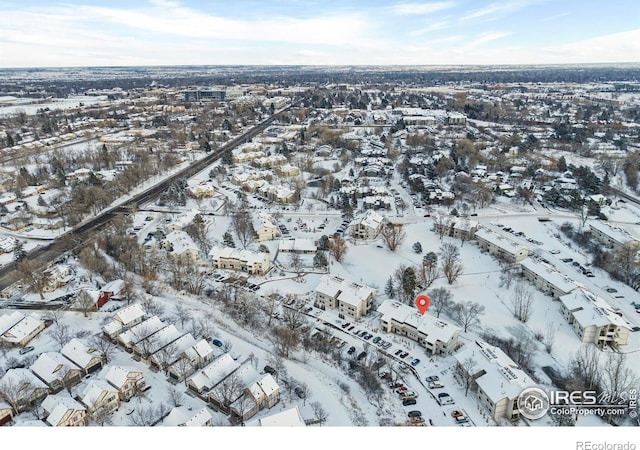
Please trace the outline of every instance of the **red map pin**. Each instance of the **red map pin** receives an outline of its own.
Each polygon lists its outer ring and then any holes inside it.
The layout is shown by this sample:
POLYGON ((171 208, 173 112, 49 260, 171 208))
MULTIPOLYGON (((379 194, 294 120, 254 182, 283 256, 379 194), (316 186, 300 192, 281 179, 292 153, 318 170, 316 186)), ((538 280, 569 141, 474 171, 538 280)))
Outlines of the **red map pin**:
POLYGON ((416 306, 422 316, 426 312, 428 308, 430 303, 430 300, 426 295, 422 294, 418 296, 417 296, 415 300, 416 306))

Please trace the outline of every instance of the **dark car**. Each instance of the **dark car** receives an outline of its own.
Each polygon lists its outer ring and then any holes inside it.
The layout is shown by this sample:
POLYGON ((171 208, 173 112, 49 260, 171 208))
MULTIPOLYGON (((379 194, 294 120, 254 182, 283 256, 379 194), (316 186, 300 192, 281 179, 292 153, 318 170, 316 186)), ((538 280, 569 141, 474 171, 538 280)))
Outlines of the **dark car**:
POLYGON ((268 365, 267 364, 264 368, 264 372, 265 372, 272 375, 272 376, 276 376, 277 372, 275 369, 268 365))
POLYGON ((416 399, 414 398, 411 398, 403 400, 403 406, 408 406, 415 405, 416 403, 416 399))
POLYGON ((399 356, 403 351, 402 350, 398 350, 395 352, 395 356, 399 356))
POLYGON ((299 398, 304 399, 306 396, 306 394, 304 390, 299 386, 298 386, 296 387, 295 387, 294 391, 299 398))
POLYGON ((421 411, 415 410, 413 410, 408 412, 408 417, 421 417, 422 415, 421 411))
POLYGON ((357 356, 357 360, 361 360, 365 358, 367 355, 367 353, 363 351, 357 356))
POLYGON ((408 352, 404 351, 406 352, 403 352, 399 355, 401 359, 402 358, 406 358, 404 357, 408 356, 408 352))
POLYGON ((34 347, 32 346, 27 346, 20 349, 19 353, 22 354, 20 355, 28 353, 34 350, 34 347))
POLYGON ((218 347, 223 347, 223 343, 219 340, 217 339, 213 339, 212 342, 212 344, 218 347))
POLYGON ((356 350, 356 348, 352 346, 352 348, 351 346, 347 352, 349 354, 353 354, 356 350))
POLYGON ((427 382, 432 382, 439 381, 439 377, 437 376, 430 376, 426 377, 426 379, 427 382))

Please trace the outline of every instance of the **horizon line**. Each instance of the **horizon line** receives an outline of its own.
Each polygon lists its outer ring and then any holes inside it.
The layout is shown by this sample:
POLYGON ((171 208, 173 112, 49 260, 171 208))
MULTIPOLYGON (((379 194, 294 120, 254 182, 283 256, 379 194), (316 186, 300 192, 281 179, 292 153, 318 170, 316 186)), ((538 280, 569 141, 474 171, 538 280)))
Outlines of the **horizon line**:
POLYGON ((243 64, 157 64, 135 65, 89 65, 67 66, 22 66, 0 67, 0 71, 5 70, 33 70, 56 69, 95 69, 118 68, 150 68, 173 67, 231 67, 235 68, 250 67, 269 67, 273 68, 278 67, 328 67, 345 68, 349 67, 360 68, 485 68, 496 67, 511 68, 534 67, 581 67, 598 66, 603 67, 626 66, 636 66, 640 69, 640 61, 632 62, 607 62, 553 63, 491 64, 253 64, 249 63, 243 64))

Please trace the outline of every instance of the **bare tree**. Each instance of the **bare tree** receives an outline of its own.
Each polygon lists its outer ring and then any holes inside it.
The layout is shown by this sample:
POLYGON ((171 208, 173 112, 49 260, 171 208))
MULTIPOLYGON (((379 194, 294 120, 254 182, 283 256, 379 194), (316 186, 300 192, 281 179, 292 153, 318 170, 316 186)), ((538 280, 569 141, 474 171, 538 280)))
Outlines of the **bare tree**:
POLYGON ((478 303, 472 302, 467 300, 456 304, 453 307, 453 314, 456 319, 463 327, 465 332, 480 325, 480 316, 484 314, 486 308, 478 303))
POLYGON ((179 390, 174 386, 167 386, 167 396, 170 404, 176 407, 180 407, 184 402, 184 397, 185 399, 184 393, 179 390))
POLYGON ((299 276, 300 278, 304 263, 300 255, 296 252, 292 252, 290 255, 289 260, 290 267, 296 272, 298 278, 299 276))
POLYGON ((452 224, 452 219, 448 216, 439 214, 434 217, 434 230, 442 241, 444 237, 449 235, 452 224))
POLYGON ((599 351, 593 344, 583 344, 581 348, 576 352, 570 363, 570 370, 575 389, 593 390, 600 386, 602 374, 599 358, 599 351))
POLYGON ((547 353, 551 354, 555 340, 557 332, 557 327, 551 323, 547 323, 544 334, 542 339, 547 353))
POLYGON ((500 286, 510 289, 512 283, 516 275, 516 271, 520 269, 519 265, 515 265, 503 258, 498 257, 498 262, 500 269, 500 286))
POLYGON ((329 251, 336 261, 340 262, 344 256, 348 248, 346 241, 340 236, 336 236, 330 240, 329 245, 329 251))
POLYGON ((39 294, 41 300, 44 300, 44 291, 49 285, 51 281, 50 273, 45 270, 39 269, 37 263, 25 257, 19 260, 16 265, 17 274, 28 286, 39 294))
POLYGON ((322 405, 319 401, 315 401, 310 403, 310 405, 314 414, 315 420, 321 425, 325 423, 328 417, 328 414, 322 405))
POLYGON ((429 296, 432 308, 435 312, 437 317, 439 318, 441 313, 447 312, 451 309, 452 305, 452 300, 453 296, 450 291, 443 287, 439 287, 434 289, 430 291, 429 296))
POLYGON ((96 301, 84 288, 76 294, 74 303, 76 308, 83 313, 84 318, 88 316, 89 312, 93 312, 96 308, 96 301))
POLYGON ((426 289, 430 287, 433 283, 440 275, 440 271, 438 267, 438 257, 436 253, 432 251, 425 253, 422 262, 422 264, 419 271, 418 270, 419 284, 421 285, 426 289))
POLYGON ((531 289, 522 282, 518 282, 515 286, 511 299, 511 304, 513 308, 513 313, 516 318, 525 324, 529 319, 533 310, 533 293, 531 289))
POLYGON ((247 249, 247 246, 255 240, 255 231, 252 223, 250 211, 245 206, 240 205, 237 209, 231 216, 231 224, 235 233, 243 248, 247 249))
POLYGON ((465 392, 465 396, 467 396, 469 390, 473 384, 475 379, 474 374, 475 376, 474 370, 477 365, 477 361, 472 357, 468 357, 462 362, 461 367, 461 375, 465 392))
POLYGON ((304 305, 293 305, 290 307, 283 307, 283 322, 288 328, 292 330, 296 330, 300 328, 307 323, 306 317, 302 310, 304 305))
POLYGON ((447 278, 448 284, 453 284, 461 274, 463 270, 463 266, 460 260, 460 256, 458 247, 451 243, 446 243, 442 244, 439 250, 439 256, 441 263, 441 269, 446 278, 447 278))
POLYGON ((291 351, 295 351, 300 344, 300 334, 298 330, 295 330, 288 327, 274 327, 270 336, 270 340, 274 345, 277 354, 285 358, 288 358, 291 351))
POLYGON ((633 285, 633 280, 640 275, 640 242, 634 240, 630 240, 618 248, 614 253, 614 263, 616 268, 615 272, 619 274, 623 282, 629 285, 633 285))
POLYGON ((181 328, 184 328, 184 323, 191 317, 191 313, 190 312, 186 307, 179 303, 174 306, 175 314, 180 323, 181 328))
POLYGON ((18 415, 24 407, 30 396, 33 391, 34 386, 28 379, 24 378, 17 380, 13 378, 5 378, 0 381, 0 397, 10 405, 13 411, 14 415, 18 415))
POLYGON ((395 251, 400 244, 406 239, 406 233, 402 224, 396 224, 388 223, 381 228, 380 234, 387 246, 390 251, 395 251))
POLYGON ((72 335, 69 326, 65 324, 60 324, 50 328, 48 332, 49 336, 62 348, 66 344, 72 339, 72 335))
POLYGON ((104 363, 110 362, 115 351, 116 347, 115 343, 106 337, 99 334, 95 334, 89 341, 91 347, 99 352, 104 363))

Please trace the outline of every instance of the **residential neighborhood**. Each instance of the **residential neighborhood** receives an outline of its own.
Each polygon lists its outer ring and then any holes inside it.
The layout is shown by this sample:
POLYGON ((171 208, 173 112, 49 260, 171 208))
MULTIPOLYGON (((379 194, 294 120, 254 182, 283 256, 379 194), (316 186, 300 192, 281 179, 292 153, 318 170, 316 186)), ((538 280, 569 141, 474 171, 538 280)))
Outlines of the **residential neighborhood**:
MULTIPOLYGON (((87 86, 106 84, 101 71, 82 73, 87 85, 74 84, 63 97, 79 101, 57 105, 64 95, 46 91, 50 99, 23 94, 29 89, 51 89, 28 73, 20 83, 0 78, 0 145, 3 157, 0 200, 0 422, 3 426, 270 427, 628 427, 637 425, 637 405, 628 396, 640 379, 632 354, 640 349, 640 227, 638 81, 593 69, 604 81, 524 82, 516 72, 481 82, 469 71, 469 81, 420 81, 421 71, 403 80, 389 71, 389 83, 377 83, 373 73, 348 79, 308 82, 295 71, 283 69, 292 82, 257 78, 241 69, 232 80, 193 78, 185 85, 177 68, 169 70, 158 81, 133 84, 122 74, 110 80, 118 89, 91 91, 87 86), (557 392, 618 393, 628 401, 610 405, 621 414, 557 413, 557 392), (522 395, 532 390, 547 394, 549 410, 536 417, 522 395)), ((576 77, 562 69, 546 69, 547 76, 576 77)), ((308 75, 319 81, 332 72, 315 68, 308 75)))

